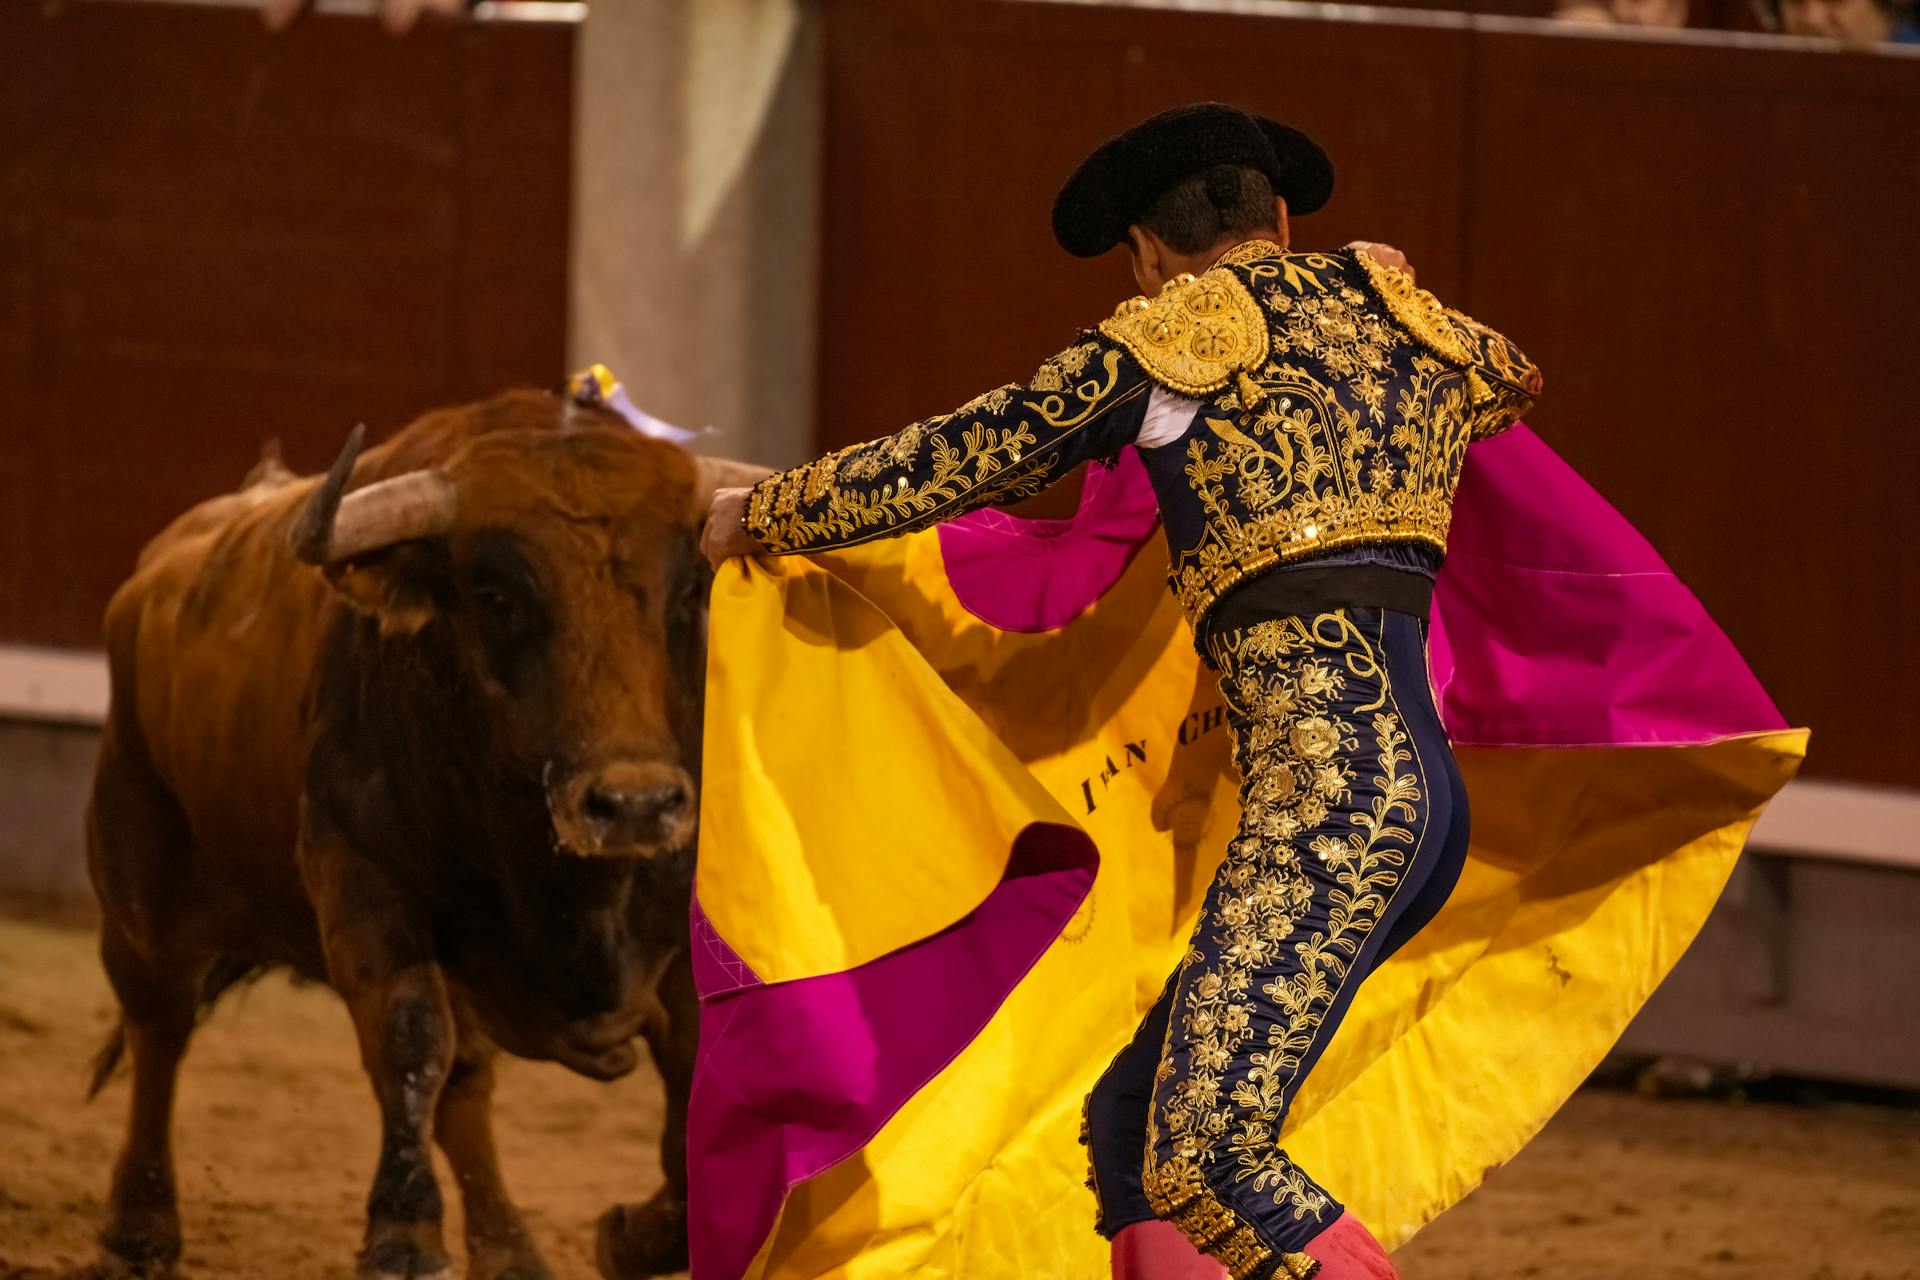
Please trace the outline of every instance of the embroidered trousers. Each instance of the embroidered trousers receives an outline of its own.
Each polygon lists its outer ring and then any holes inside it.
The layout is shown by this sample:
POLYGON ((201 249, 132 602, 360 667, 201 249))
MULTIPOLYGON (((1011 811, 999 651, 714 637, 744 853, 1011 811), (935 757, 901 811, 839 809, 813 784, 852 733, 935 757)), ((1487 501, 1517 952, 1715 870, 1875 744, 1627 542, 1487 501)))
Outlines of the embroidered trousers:
POLYGON ((1206 653, 1220 675, 1239 778, 1242 819, 1210 888, 1188 950, 1159 999, 1087 1099, 1087 1136, 1102 1235, 1153 1216, 1171 1221, 1240 1280, 1312 1274, 1301 1246, 1343 1211, 1339 1202, 1281 1149, 1279 1138, 1288 1108, 1367 974, 1434 917, 1456 881, 1466 855, 1468 816, 1464 789, 1431 697, 1421 619, 1380 609, 1348 608, 1308 617, 1269 620, 1209 637, 1206 653))

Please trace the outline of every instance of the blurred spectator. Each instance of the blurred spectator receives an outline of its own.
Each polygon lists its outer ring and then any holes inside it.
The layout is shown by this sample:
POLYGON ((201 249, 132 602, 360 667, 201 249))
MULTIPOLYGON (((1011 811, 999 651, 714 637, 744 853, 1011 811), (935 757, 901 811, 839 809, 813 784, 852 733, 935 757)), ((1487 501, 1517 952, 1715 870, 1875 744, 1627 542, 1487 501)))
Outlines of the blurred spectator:
POLYGON ((1571 0, 1554 8, 1552 15, 1555 20, 1602 25, 1611 25, 1614 21, 1611 10, 1603 0, 1571 0))
POLYGON ((1689 0, 1610 0, 1609 6, 1614 21, 1617 25, 1672 29, 1683 28, 1689 25, 1689 0))
MULTIPOLYGON (((424 13, 455 14, 470 8, 478 0, 377 0, 376 8, 385 27, 394 34, 404 34, 424 13)), ((276 31, 284 29, 311 9, 316 0, 262 0, 261 14, 269 28, 276 31)))
POLYGON ((1566 0, 1555 8, 1552 17, 1564 21, 1679 30, 1690 25, 1690 0, 1566 0))
POLYGON ((1884 42, 1920 43, 1920 27, 1911 11, 1897 10, 1891 0, 1782 0, 1780 9, 1782 29, 1786 34, 1831 39, 1851 44, 1872 44, 1884 42))

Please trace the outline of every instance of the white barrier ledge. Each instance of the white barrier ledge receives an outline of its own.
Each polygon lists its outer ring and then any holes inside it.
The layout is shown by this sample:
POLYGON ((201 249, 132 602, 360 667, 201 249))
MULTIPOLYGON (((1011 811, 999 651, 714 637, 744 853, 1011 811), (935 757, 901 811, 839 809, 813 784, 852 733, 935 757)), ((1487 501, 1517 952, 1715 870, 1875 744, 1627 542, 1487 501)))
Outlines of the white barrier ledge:
MULTIPOLYGON (((1751 846, 1769 853, 1807 856, 1920 870, 1920 791, 1804 778, 1791 783, 1772 803, 1752 833, 1751 846)), ((0 644, 0 718, 80 724, 102 723, 107 709, 109 684, 105 655, 95 652, 0 644)))
POLYGON ((1792 781, 1774 800, 1755 827, 1748 846, 1770 853, 1783 853, 1920 870, 1920 791, 1815 779, 1792 781))
POLYGON ((45 721, 90 724, 103 723, 108 704, 109 680, 105 656, 97 652, 0 644, 0 717, 45 721))

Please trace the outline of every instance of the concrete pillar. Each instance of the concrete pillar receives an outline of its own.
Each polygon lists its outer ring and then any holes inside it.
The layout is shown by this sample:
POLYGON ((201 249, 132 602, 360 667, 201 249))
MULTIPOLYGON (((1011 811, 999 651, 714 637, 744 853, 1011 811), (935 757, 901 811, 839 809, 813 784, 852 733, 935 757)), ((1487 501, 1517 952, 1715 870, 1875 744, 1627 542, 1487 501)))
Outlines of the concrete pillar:
POLYGON ((815 8, 801 0, 634 0, 592 6, 581 34, 577 67, 571 350, 575 367, 598 360, 612 368, 645 411, 682 426, 716 431, 696 448, 785 466, 811 454, 821 118, 821 25, 815 8))

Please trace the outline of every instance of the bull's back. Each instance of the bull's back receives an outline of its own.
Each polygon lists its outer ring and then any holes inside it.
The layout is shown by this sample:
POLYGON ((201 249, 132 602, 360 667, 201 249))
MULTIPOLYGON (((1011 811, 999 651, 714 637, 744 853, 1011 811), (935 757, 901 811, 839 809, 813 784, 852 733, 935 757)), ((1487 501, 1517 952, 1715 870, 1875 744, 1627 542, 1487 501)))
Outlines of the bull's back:
POLYGON ((286 530, 312 486, 295 482, 266 495, 228 494, 189 511, 148 545, 133 576, 115 594, 106 613, 106 644, 112 679, 111 730, 117 749, 142 757, 185 814, 198 856, 285 864, 290 868, 302 773, 302 701, 327 615, 335 606, 320 575, 295 560, 285 547, 286 530))

